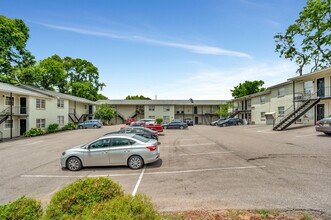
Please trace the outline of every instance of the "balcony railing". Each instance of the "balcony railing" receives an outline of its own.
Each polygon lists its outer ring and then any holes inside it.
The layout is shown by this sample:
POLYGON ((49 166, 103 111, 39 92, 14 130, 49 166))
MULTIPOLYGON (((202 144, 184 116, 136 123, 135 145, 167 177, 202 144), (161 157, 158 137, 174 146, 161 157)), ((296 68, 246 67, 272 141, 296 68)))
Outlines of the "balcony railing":
MULTIPOLYGON (((28 113, 28 108, 26 107, 13 106, 12 109, 12 114, 15 115, 27 115, 28 113)), ((9 115, 11 110, 10 111, 10 107, 8 107, 6 108, 0 112, 0 115, 9 115)))
POLYGON ((324 98, 331 98, 331 87, 325 87, 320 89, 315 93, 312 92, 313 90, 308 89, 304 91, 298 92, 295 93, 294 100, 297 101, 304 101, 310 99, 313 94, 317 97, 324 98))

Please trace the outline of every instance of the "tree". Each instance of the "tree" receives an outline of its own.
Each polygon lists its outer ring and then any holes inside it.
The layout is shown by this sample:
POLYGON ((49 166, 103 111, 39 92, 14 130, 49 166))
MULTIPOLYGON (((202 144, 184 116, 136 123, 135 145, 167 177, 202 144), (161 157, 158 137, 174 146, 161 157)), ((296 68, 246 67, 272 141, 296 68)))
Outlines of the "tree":
POLYGON ((308 0, 307 4, 299 14, 299 18, 293 24, 288 27, 284 35, 280 33, 274 36, 276 43, 276 47, 275 51, 280 53, 280 57, 291 60, 295 60, 298 66, 297 72, 301 75, 305 66, 312 65, 311 72, 329 67, 331 66, 331 0, 308 0))
POLYGON ((34 65, 35 62, 34 57, 26 48, 26 43, 29 37, 29 29, 22 20, 18 19, 10 19, 0 15, 0 81, 8 83, 17 83, 17 78, 15 74, 21 68, 25 68, 34 65))
POLYGON ((140 95, 131 96, 129 95, 124 99, 127 100, 152 100, 148 97, 144 97, 143 95, 138 96, 140 95))
POLYGON ((108 124, 111 119, 115 117, 116 113, 116 110, 108 105, 106 104, 101 104, 98 109, 95 113, 95 117, 103 121, 101 122, 108 124))
POLYGON ((259 92, 261 92, 265 90, 266 89, 262 87, 264 83, 265 82, 261 80, 249 81, 246 80, 244 83, 240 83, 237 87, 236 85, 233 90, 229 90, 232 92, 232 97, 237 98, 252 94, 259 92))
POLYGON ((220 107, 220 109, 215 112, 215 113, 221 117, 222 118, 227 118, 229 115, 229 111, 228 113, 229 108, 229 104, 221 104, 220 107))

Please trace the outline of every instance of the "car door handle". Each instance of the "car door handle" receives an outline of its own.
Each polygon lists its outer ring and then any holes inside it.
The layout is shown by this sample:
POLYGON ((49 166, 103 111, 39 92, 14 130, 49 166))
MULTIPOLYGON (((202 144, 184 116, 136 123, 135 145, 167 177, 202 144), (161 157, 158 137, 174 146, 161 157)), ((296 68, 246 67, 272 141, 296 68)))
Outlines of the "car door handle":
POLYGON ((103 154, 107 154, 107 151, 104 151, 103 154))
POLYGON ((126 150, 123 152, 128 153, 130 152, 130 150, 126 150))

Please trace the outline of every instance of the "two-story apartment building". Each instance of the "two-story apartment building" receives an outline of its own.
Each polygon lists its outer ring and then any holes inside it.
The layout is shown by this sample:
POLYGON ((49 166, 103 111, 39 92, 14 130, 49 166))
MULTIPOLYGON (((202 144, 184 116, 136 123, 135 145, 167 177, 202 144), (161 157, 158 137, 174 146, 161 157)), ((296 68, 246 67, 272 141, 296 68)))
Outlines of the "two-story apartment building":
POLYGON ((29 130, 31 128, 39 128, 46 129, 50 124, 57 123, 61 127, 71 122, 77 123, 84 120, 88 117, 92 117, 96 104, 96 103, 89 100, 78 97, 41 89, 24 85, 13 85, 0 82, 0 139, 3 138, 14 137, 23 135, 25 131, 29 130))
POLYGON ((215 112, 220 109, 220 104, 223 104, 227 102, 226 100, 194 100, 190 99, 188 100, 112 100, 98 101, 99 104, 107 104, 115 108, 118 116, 111 121, 112 123, 116 124, 120 124, 124 123, 124 119, 133 118, 137 120, 144 118, 162 118, 165 124, 175 119, 185 120, 186 119, 191 119, 196 124, 208 124, 212 121, 217 119, 220 117, 215 112))

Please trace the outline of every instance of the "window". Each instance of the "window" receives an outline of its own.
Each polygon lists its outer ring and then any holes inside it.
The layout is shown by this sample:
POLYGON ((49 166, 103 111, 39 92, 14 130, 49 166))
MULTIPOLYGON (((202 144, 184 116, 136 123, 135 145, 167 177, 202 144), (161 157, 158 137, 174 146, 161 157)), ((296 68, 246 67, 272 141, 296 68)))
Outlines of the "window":
POLYGON ((265 112, 261 112, 261 121, 265 121, 266 117, 265 119, 265 112))
POLYGON ((45 109, 45 100, 43 99, 36 99, 36 108, 39 109, 45 109))
POLYGON ((5 101, 5 105, 11 105, 11 102, 13 106, 14 104, 14 97, 10 97, 6 96, 5 101))
POLYGON ((91 149, 104 148, 109 147, 110 141, 110 139, 102 139, 97 141, 96 141, 89 145, 89 149, 91 149))
POLYGON ((64 108, 64 100, 62 99, 58 99, 57 102, 57 107, 60 108, 64 108))
POLYGON ((6 129, 10 129, 12 125, 12 120, 9 119, 5 121, 5 127, 6 129))
POLYGON ((279 106, 278 108, 278 112, 279 116, 284 116, 285 112, 285 107, 283 106, 279 106))
POLYGON ((265 103, 266 97, 267 96, 261 96, 260 99, 260 103, 263 104, 265 103))
POLYGON ((155 119, 155 116, 151 115, 150 114, 149 119, 155 119))
POLYGON ((45 125, 46 123, 45 124, 46 119, 36 119, 36 127, 39 128, 44 128, 47 126, 45 125))
POLYGON ((164 106, 163 109, 164 112, 166 112, 170 111, 170 106, 164 106))
POLYGON ((155 111, 155 106, 149 106, 149 111, 155 111))
POLYGON ((57 123, 60 125, 64 125, 64 116, 57 116, 57 123))
POLYGON ((170 116, 163 116, 163 121, 165 122, 169 122, 170 120, 170 116))
POLYGON ((130 141, 129 139, 119 138, 112 138, 112 139, 111 143, 112 147, 121 146, 126 146, 131 145, 130 141))
POLYGON ((282 87, 278 89, 278 97, 286 96, 285 95, 285 89, 286 88, 282 87))

